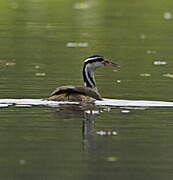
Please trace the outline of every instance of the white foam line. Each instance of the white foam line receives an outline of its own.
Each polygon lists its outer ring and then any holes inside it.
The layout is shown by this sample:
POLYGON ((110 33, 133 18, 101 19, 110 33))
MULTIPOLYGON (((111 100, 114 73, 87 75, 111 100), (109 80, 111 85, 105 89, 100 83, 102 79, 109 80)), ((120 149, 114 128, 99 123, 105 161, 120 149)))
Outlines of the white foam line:
MULTIPOLYGON (((98 106, 106 106, 123 107, 173 107, 173 102, 160 101, 156 101, 138 100, 128 100, 110 99, 106 99, 106 98, 102 100, 104 101, 97 101, 94 103, 98 106)), ((50 101, 42 99, 0 99, 0 103, 2 107, 6 104, 7 105, 13 105, 11 104, 20 105, 35 105, 39 106, 39 105, 51 107, 57 107, 63 104, 80 104, 77 102, 68 102, 58 101, 60 102, 54 101, 50 101)))
POLYGON ((142 100, 127 100, 111 99, 106 99, 106 98, 102 101, 96 101, 95 104, 99 106, 108 106, 125 107, 173 107, 173 102, 160 101, 156 101, 142 100))
POLYGON ((60 102, 54 101, 50 101, 42 99, 0 99, 0 104, 8 104, 23 105, 40 105, 53 107, 57 107, 62 104, 79 104, 76 102, 66 102, 58 101, 60 102))
POLYGON ((0 104, 0 108, 8 107, 10 105, 8 104, 0 104))

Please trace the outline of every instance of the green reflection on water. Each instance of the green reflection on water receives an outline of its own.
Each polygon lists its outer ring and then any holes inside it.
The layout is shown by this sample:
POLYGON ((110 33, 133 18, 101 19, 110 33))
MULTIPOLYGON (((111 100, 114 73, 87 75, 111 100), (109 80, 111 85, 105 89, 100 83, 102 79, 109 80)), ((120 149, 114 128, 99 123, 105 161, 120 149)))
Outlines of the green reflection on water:
MULTIPOLYGON (((146 99, 172 101, 172 78, 164 77, 163 74, 172 73, 172 52, 173 40, 172 31, 173 27, 172 19, 164 19, 164 12, 172 12, 172 1, 155 0, 137 1, 102 1, 50 0, 23 0, 1 0, 0 6, 0 87, 1 98, 39 98, 46 97, 57 86, 69 84, 82 84, 81 71, 82 59, 93 54, 101 54, 118 62, 121 66, 121 71, 115 72, 110 69, 104 69, 98 70, 96 75, 98 87, 103 97, 126 99, 146 99), (88 47, 67 47, 67 42, 88 43, 88 47), (166 61, 167 65, 154 66, 152 61, 166 61), (147 78, 139 74, 151 74, 147 78)), ((95 129, 112 129, 118 132, 118 137, 100 137, 95 134, 84 141, 82 136, 82 127, 83 117, 74 117, 69 120, 59 115, 57 117, 51 109, 40 108, 22 109, 11 108, 0 110, 1 140, 0 175, 1 179, 95 179, 115 178, 126 179, 171 179, 172 175, 171 169, 172 161, 172 109, 153 109, 141 111, 136 111, 124 116, 117 110, 102 114, 96 118, 95 129), (109 157, 115 158, 115 162, 108 162, 109 157)))

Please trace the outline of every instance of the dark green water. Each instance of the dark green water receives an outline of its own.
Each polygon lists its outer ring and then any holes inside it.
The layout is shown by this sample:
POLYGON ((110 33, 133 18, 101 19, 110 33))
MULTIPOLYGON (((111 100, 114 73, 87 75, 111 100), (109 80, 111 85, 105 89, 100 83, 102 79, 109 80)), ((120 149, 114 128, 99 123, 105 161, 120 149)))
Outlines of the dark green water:
MULTIPOLYGON (((57 86, 72 84, 76 85, 82 84, 81 67, 85 57, 95 54, 101 54, 121 64, 121 70, 115 73, 113 69, 98 69, 96 76, 98 88, 103 97, 125 99, 139 99, 173 101, 172 93, 173 85, 173 74, 172 70, 173 62, 173 35, 172 31, 173 25, 172 8, 173 4, 171 0, 122 1, 87 0, 89 1, 63 0, 0 0, 0 98, 45 98, 57 86), (165 65, 153 65, 155 61, 167 62, 165 65)), ((173 158, 172 154, 173 144, 173 109, 161 108, 138 110, 133 109, 127 114, 122 113, 120 109, 114 109, 109 112, 105 111, 96 116, 80 113, 57 111, 52 108, 40 107, 24 108, 10 107, 0 109, 0 179, 7 180, 51 180, 60 179, 64 180, 71 179, 103 179, 138 180, 142 179, 169 180, 173 178, 173 158), (102 130, 117 131, 117 136, 100 136, 95 133, 102 130)))

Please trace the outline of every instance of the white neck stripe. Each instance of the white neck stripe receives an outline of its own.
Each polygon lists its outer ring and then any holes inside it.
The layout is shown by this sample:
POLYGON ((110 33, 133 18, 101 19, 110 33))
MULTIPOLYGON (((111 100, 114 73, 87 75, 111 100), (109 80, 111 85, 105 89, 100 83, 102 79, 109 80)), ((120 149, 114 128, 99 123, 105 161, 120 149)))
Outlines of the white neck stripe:
POLYGON ((92 87, 93 88, 95 87, 95 83, 94 85, 92 81, 93 79, 92 80, 90 79, 91 77, 92 79, 91 74, 87 67, 85 69, 85 73, 87 80, 92 87), (90 77, 89 76, 90 73, 90 77))
POLYGON ((85 63, 91 60, 94 60, 100 58, 98 57, 91 57, 93 58, 88 58, 84 61, 85 63))

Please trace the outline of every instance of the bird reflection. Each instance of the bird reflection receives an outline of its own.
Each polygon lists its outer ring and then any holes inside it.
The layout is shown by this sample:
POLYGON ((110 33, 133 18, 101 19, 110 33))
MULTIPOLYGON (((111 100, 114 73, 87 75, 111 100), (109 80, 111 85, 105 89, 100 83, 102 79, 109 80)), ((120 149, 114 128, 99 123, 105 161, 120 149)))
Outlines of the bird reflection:
POLYGON ((96 147, 96 143, 94 143, 94 136, 95 124, 96 116, 98 116, 99 110, 98 112, 96 111, 90 111, 92 110, 89 111, 84 113, 83 126, 83 146, 85 150, 91 151, 95 151, 96 147))
POLYGON ((95 123, 96 117, 100 115, 101 111, 100 109, 96 109, 90 110, 92 109, 86 110, 76 109, 62 108, 64 109, 60 108, 62 109, 56 109, 56 115, 58 119, 71 120, 77 119, 81 119, 82 121, 82 129, 83 145, 84 149, 93 150, 93 148, 95 149, 93 142, 94 138, 95 130, 95 123))

